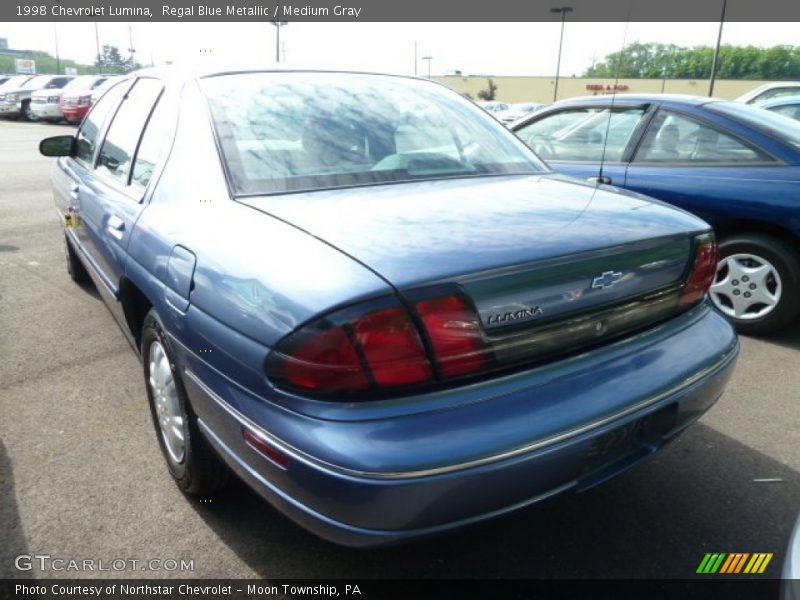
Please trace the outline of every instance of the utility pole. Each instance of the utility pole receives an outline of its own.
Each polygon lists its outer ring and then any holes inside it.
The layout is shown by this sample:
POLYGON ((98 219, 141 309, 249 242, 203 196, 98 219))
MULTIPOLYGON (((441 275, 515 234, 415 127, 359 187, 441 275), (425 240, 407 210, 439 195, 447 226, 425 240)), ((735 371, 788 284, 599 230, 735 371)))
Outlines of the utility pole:
POLYGON ((95 20, 94 26, 95 30, 96 43, 97 59, 97 65, 98 73, 102 72, 102 61, 100 49, 99 33, 98 24, 95 20))
POLYGON ((717 41, 713 58, 710 78, 709 93, 708 92, 709 97, 713 96, 716 74, 718 67, 720 48, 727 3, 727 0, 722 0, 722 9, 719 28, 717 41))
POLYGON ((129 30, 129 49, 128 47, 129 54, 129 58, 130 68, 133 68, 134 63, 134 59, 135 49, 133 43, 132 30, 132 26, 129 22, 128 28, 129 30))
POLYGON ((418 43, 415 39, 414 44, 414 76, 416 77, 418 74, 418 43))

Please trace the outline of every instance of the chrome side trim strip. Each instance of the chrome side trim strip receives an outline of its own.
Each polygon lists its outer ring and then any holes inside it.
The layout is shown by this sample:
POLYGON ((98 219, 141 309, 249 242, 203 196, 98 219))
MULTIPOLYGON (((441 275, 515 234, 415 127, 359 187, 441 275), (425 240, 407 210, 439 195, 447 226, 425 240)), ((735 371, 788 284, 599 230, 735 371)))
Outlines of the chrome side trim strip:
POLYGON ((645 408, 673 395, 678 394, 712 373, 727 366, 739 353, 738 341, 736 347, 723 355, 717 362, 696 373, 691 377, 665 391, 603 418, 504 452, 460 463, 412 471, 388 472, 361 471, 333 464, 310 455, 292 446, 268 432, 223 400, 188 369, 184 370, 185 374, 222 409, 253 433, 301 462, 331 470, 349 476, 373 479, 391 480, 408 479, 445 474, 486 465, 512 458, 559 443, 601 427, 645 408))

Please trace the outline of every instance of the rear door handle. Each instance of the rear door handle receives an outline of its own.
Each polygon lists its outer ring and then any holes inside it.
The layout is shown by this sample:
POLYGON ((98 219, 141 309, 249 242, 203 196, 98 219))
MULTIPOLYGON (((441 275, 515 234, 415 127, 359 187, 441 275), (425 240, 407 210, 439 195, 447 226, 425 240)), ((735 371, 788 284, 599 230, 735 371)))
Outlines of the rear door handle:
POLYGON ((608 185, 612 185, 612 181, 611 177, 604 175, 600 176, 595 176, 587 178, 587 182, 596 183, 608 185))
POLYGON ((119 240, 122 239, 124 233, 125 227, 125 222, 119 217, 115 215, 111 215, 108 219, 107 224, 107 231, 115 238, 119 240))

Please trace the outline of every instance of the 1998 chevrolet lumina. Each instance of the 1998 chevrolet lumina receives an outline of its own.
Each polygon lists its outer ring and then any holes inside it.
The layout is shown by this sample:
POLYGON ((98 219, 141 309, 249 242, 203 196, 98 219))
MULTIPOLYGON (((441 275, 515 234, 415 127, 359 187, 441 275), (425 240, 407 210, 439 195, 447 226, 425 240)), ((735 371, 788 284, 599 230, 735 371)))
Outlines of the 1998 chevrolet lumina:
POLYGON ((664 445, 709 409, 723 392, 739 349, 733 328, 705 299, 715 269, 716 247, 709 226, 698 218, 642 196, 560 178, 500 124, 461 96, 429 81, 381 75, 309 72, 219 72, 188 76, 155 70, 140 72, 111 88, 94 106, 75 136, 48 137, 39 147, 44 155, 59 156, 52 176, 56 205, 65 223, 67 266, 73 280, 92 280, 141 358, 153 423, 170 472, 184 493, 206 496, 220 487, 230 469, 282 512, 322 537, 347 545, 377 545, 447 530, 529 505, 562 492, 584 490, 624 470, 664 445))

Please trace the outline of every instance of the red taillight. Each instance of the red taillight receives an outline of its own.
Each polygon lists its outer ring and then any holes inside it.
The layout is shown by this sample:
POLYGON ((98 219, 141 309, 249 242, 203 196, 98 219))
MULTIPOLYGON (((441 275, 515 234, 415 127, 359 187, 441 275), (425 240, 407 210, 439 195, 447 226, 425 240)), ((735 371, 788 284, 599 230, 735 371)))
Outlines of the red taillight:
POLYGON ((480 325, 476 316, 465 300, 456 294, 417 302, 415 306, 428 334, 432 347, 434 356, 443 377, 459 376, 482 370, 487 364, 486 348, 480 330, 480 325))
POLYGON ((276 383, 320 395, 339 393, 359 393, 372 390, 425 383, 432 380, 432 370, 417 330, 403 307, 394 305, 387 308, 368 308, 364 311, 346 309, 307 326, 284 339, 276 348, 267 364, 268 376, 276 383))
POLYGON ((283 375, 286 381, 296 387, 312 390, 328 391, 343 390, 354 391, 367 389, 369 383, 361 361, 346 331, 340 327, 334 326, 322 331, 313 333, 296 345, 284 355, 283 375))
POLYGON ((679 304, 682 308, 696 304, 703 299, 713 282, 715 277, 718 259, 718 251, 716 242, 712 234, 708 234, 698 239, 695 254, 694 263, 681 296, 679 304))
POLYGON ((362 350, 376 384, 382 387, 412 384, 431 380, 431 370, 420 338, 412 322, 402 308, 391 308, 370 313, 354 322, 353 329, 356 340, 362 350))
POLYGON ((323 397, 341 394, 343 400, 374 396, 399 388, 413 388, 440 380, 472 374, 487 368, 489 351, 484 344, 477 315, 467 300, 457 293, 414 300, 414 309, 419 319, 415 322, 405 307, 395 300, 384 300, 341 310, 309 324, 285 338, 275 347, 266 364, 268 377, 277 385, 315 396, 323 397), (429 342, 427 351, 417 324, 423 328, 429 342), (434 373, 432 361, 439 367, 434 373))

